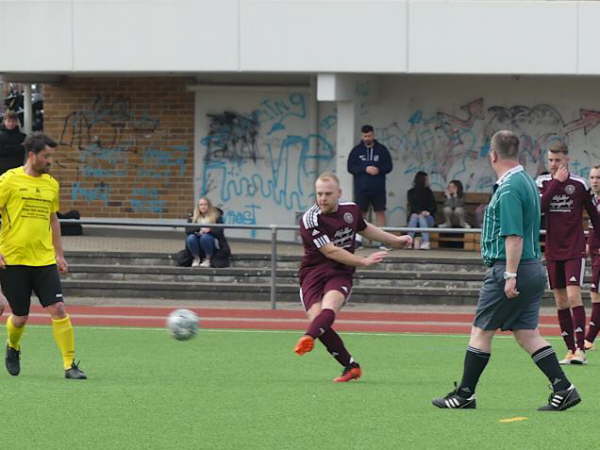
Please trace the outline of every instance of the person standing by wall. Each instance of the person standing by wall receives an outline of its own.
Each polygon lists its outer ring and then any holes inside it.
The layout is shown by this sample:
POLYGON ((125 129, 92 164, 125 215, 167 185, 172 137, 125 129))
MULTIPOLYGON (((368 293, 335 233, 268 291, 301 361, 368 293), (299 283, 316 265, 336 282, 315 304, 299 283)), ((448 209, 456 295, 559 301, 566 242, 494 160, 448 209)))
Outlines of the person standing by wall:
POLYGON ((386 220, 385 214, 386 206, 386 175, 391 172, 393 166, 390 153, 387 148, 375 139, 373 126, 364 124, 361 129, 362 135, 361 142, 352 149, 348 158, 347 166, 348 172, 354 175, 354 199, 365 217, 366 217, 371 206, 375 215, 375 224, 379 227, 384 227, 386 220))
POLYGON ((2 125, 0 128, 0 175, 8 170, 24 165, 25 153, 24 148, 22 144, 26 137, 26 135, 20 131, 19 127, 18 114, 12 111, 7 111, 4 115, 2 125))

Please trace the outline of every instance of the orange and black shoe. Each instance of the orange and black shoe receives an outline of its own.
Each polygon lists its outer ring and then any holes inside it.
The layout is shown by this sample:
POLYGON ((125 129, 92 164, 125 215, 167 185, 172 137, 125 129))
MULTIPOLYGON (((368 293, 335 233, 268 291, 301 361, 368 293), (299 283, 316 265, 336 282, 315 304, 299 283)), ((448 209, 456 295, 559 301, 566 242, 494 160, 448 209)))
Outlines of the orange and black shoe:
POLYGON ((314 346, 314 338, 308 335, 303 335, 299 340, 294 348, 294 352, 301 356, 313 350, 314 346))
POLYGON ((362 376, 362 371, 359 364, 355 362, 353 362, 344 369, 341 376, 334 379, 333 382, 348 382, 352 380, 357 380, 362 376))

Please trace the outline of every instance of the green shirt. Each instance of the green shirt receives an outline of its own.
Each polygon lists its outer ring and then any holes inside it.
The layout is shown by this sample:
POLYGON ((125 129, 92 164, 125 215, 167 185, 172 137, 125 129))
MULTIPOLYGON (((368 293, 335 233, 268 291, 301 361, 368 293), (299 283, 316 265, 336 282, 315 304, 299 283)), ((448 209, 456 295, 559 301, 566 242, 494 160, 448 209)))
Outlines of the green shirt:
POLYGON ((481 238, 481 252, 484 263, 490 267, 496 260, 506 260, 505 237, 515 235, 523 238, 523 250, 520 260, 540 259, 540 248, 539 241, 541 212, 539 192, 533 179, 524 171, 523 167, 519 165, 506 172, 497 182, 495 186, 495 191, 485 212, 481 238))

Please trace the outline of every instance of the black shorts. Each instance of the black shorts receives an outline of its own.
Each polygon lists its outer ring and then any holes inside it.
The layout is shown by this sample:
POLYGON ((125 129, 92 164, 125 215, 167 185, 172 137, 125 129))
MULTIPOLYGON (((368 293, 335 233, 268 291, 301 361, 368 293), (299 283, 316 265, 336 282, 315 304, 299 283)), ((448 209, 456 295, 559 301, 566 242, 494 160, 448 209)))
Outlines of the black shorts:
POLYGON ((504 331, 509 330, 534 329, 538 328, 540 304, 546 287, 547 279, 544 267, 538 260, 527 260, 521 262, 518 267, 517 288, 519 295, 509 300, 504 293, 505 280, 503 276, 506 268, 505 262, 496 262, 493 267, 489 269, 484 280, 484 284, 481 289, 474 322, 475 326, 484 330, 493 330, 500 329, 504 331))
POLYGON ((20 265, 6 266, 6 268, 0 271, 0 281, 3 293, 6 297, 14 315, 19 316, 26 316, 29 314, 32 292, 36 294, 41 305, 45 307, 63 301, 63 297, 60 279, 57 266, 54 264, 46 266, 28 266, 20 265))
POLYGON ((386 191, 374 192, 360 191, 355 192, 355 201, 359 207, 361 211, 365 212, 369 210, 369 206, 373 205, 372 206, 374 211, 378 212, 386 210, 386 191))

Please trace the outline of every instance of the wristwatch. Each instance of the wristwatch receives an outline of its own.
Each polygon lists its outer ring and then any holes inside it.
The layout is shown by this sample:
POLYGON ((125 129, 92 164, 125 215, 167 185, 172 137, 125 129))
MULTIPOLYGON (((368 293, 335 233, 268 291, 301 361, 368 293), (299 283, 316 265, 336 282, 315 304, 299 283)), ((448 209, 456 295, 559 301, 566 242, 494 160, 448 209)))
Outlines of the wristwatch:
POLYGON ((517 278, 517 273, 506 272, 505 271, 503 276, 505 281, 506 280, 513 279, 517 278))

